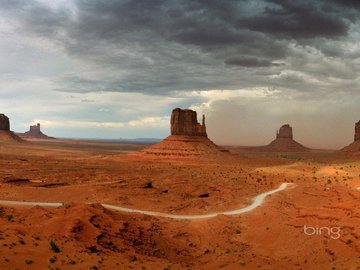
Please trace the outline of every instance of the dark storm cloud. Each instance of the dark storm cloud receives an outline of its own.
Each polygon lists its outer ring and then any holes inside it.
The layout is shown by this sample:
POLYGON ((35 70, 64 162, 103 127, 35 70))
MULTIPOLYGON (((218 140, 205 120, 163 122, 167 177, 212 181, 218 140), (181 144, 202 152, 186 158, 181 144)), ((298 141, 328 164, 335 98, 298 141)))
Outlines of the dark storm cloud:
MULTIPOLYGON (((1 0, 1 9, 11 9, 21 15, 30 28, 37 33, 45 35, 56 34, 59 27, 77 41, 93 41, 97 39, 113 41, 136 40, 140 41, 145 38, 157 36, 165 39, 205 46, 224 44, 232 44, 241 42, 248 42, 249 37, 255 37, 250 31, 258 31, 266 33, 294 37, 329 37, 345 35, 348 29, 349 23, 340 13, 345 11, 334 9, 328 13, 320 8, 327 1, 298 1, 282 0, 252 1, 169 1, 160 0, 148 1, 143 0, 129 1, 114 1, 80 0, 76 2, 78 12, 76 18, 72 18, 70 13, 65 13, 63 9, 54 11, 35 1, 17 1, 1 0), (256 2, 260 5, 258 10, 250 5, 256 2)), ((357 1, 344 1, 350 5, 357 1)), ((342 1, 333 0, 342 4, 342 1)))
POLYGON ((360 2, 357 0, 333 0, 334 2, 335 3, 341 6, 352 7, 352 8, 356 8, 360 7, 360 2))
MULTIPOLYGON (((357 1, 316 1, 296 0, 221 1, 189 0, 185 1, 167 0, 136 0, 132 1, 80 0, 74 2, 74 10, 63 8, 55 9, 34 0, 0 0, 0 12, 9 18, 20 22, 19 33, 47 39, 63 49, 68 56, 84 63, 93 71, 91 76, 81 73, 59 76, 58 89, 76 92, 116 91, 167 94, 173 91, 202 90, 220 88, 234 89, 259 84, 264 86, 272 82, 256 71, 258 67, 268 67, 267 74, 280 74, 281 68, 301 69, 313 60, 311 55, 300 61, 293 56, 303 57, 298 50, 306 51, 308 46, 317 48, 320 52, 333 57, 348 57, 336 43, 348 38, 350 26, 357 27, 355 18, 357 1), (239 73, 233 66, 252 67, 251 71, 239 73), (287 63, 282 65, 276 63, 287 63)), ((313 71, 321 73, 320 68, 312 67, 313 71)), ((338 74, 329 74, 334 78, 338 74)))
POLYGON ((349 27, 349 23, 345 18, 338 16, 338 12, 325 12, 321 10, 317 2, 282 0, 272 0, 268 2, 275 4, 275 7, 267 7, 263 13, 252 16, 239 20, 239 25, 248 28, 252 30, 266 33, 284 38, 303 38, 326 37, 337 37, 346 35, 349 27))

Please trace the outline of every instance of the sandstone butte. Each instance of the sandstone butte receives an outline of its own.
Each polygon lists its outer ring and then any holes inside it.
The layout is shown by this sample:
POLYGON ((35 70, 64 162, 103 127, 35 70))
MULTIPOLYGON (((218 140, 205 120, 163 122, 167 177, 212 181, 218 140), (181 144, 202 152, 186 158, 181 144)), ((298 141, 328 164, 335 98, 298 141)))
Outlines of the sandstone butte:
POLYGON ((268 145, 260 147, 261 152, 262 151, 275 152, 305 152, 310 151, 310 149, 306 147, 305 147, 293 139, 293 132, 292 127, 288 124, 284 124, 286 125, 281 126, 279 130, 276 133, 276 139, 274 140, 268 145))
POLYGON ((15 133, 10 130, 10 121, 8 117, 4 114, 0 114, 0 142, 21 142, 22 140, 22 139, 18 137, 15 133))
POLYGON ((143 153, 161 156, 175 156, 180 157, 205 156, 222 154, 227 151, 218 146, 208 138, 206 130, 205 115, 202 116, 202 123, 200 124, 197 119, 197 112, 189 109, 174 108, 171 115, 170 126, 171 135, 166 138, 159 143, 148 147, 142 150, 143 153))
POLYGON ((355 123, 355 128, 354 141, 349 145, 343 148, 342 151, 349 152, 349 153, 360 152, 360 121, 356 122, 358 123, 355 123))
POLYGON ((37 125, 31 125, 29 131, 28 131, 24 133, 20 133, 16 134, 18 135, 22 138, 27 139, 55 139, 52 137, 50 137, 46 135, 41 131, 41 127, 40 123, 35 124, 37 125))

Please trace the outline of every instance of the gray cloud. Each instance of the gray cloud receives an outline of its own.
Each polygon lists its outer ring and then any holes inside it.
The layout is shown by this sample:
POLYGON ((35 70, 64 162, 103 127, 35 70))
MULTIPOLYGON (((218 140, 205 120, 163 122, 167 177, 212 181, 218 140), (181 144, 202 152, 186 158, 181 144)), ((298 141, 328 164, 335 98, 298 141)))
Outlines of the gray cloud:
MULTIPOLYGON (((60 8, 55 9, 35 1, 2 1, 0 11, 20 23, 20 30, 24 34, 44 38, 62 48, 69 57, 85 63, 88 72, 96 75, 88 76, 83 73, 64 74, 58 78, 59 90, 79 92, 104 91, 116 91, 154 93, 167 93, 197 89, 203 90, 219 87, 235 88, 252 85, 247 78, 243 78, 243 85, 238 85, 237 79, 239 74, 228 69, 232 66, 261 67, 274 68, 273 74, 279 73, 279 63, 284 63, 292 56, 288 41, 303 47, 312 46, 333 57, 344 57, 337 46, 333 47, 331 42, 340 42, 338 38, 346 38, 350 28, 355 22, 341 14, 348 15, 354 13, 353 5, 349 1, 343 5, 338 1, 329 9, 326 1, 282 1, 278 0, 238 1, 115 1, 81 0, 74 2, 75 9, 60 8)), ((260 84, 270 83, 266 78, 259 79, 256 73, 252 77, 260 84)), ((291 67, 293 63, 285 63, 291 67)))
MULTIPOLYGON (((345 49, 352 41, 350 36, 358 27, 354 14, 358 14, 355 1, 301 1, 279 0, 237 1, 117 1, 79 0, 74 2, 74 8, 70 9, 65 6, 56 9, 35 0, 19 1, 0 0, 0 12, 17 23, 17 30, 24 35, 43 39, 58 46, 71 58, 81 62, 83 72, 65 72, 57 78, 58 90, 74 92, 111 91, 137 92, 165 94, 175 91, 202 90, 224 87, 231 89, 246 87, 253 84, 246 72, 239 85, 239 73, 229 68, 234 67, 253 67, 252 76, 254 81, 263 86, 273 82, 268 76, 279 74, 283 68, 306 73, 306 69, 318 55, 306 55, 306 58, 296 59, 305 56, 304 51, 315 48, 326 56, 342 59, 349 59, 360 53, 345 49), (255 70, 260 67, 268 67, 267 76, 255 70), (302 56, 293 49, 293 44, 302 48, 302 56)), ((347 71, 332 70, 328 77, 338 77, 340 73, 352 74, 350 64, 347 71)), ((316 72, 329 70, 324 63, 316 72)), ((288 86, 293 82, 289 79, 288 86)))
MULTIPOLYGON (((240 1, 178 0, 121 0, 117 1, 99 0, 61 0, 57 1, 31 0, 0 0, 0 56, 2 60, 0 64, 2 97, 10 97, 12 92, 29 93, 26 98, 38 100, 43 97, 46 104, 50 104, 53 96, 75 94, 83 107, 81 114, 94 119, 99 111, 95 102, 81 102, 95 99, 92 94, 128 93, 132 95, 143 94, 154 103, 159 97, 179 100, 176 106, 198 105, 205 101, 202 97, 188 98, 189 93, 216 89, 249 91, 260 88, 271 88, 279 91, 277 98, 295 100, 294 106, 308 100, 321 103, 323 99, 336 101, 339 95, 351 100, 357 100, 359 95, 360 47, 359 5, 358 1, 342 0, 246 0, 240 1), (47 94, 41 95, 33 87, 47 94)), ((217 113, 227 119, 232 111, 220 109, 226 102, 221 102, 211 108, 213 115, 217 113)), ((162 107, 157 116, 165 116, 170 109, 170 105, 162 107)), ((122 112, 121 117, 134 118, 134 112, 130 115, 122 112)), ((14 107, 17 99, 13 97, 11 107, 14 107)), ((105 101, 100 108, 109 108, 105 101)), ((272 99, 266 106, 277 103, 272 99)), ((243 106, 240 101, 233 106, 243 106)), ((249 113, 261 113, 250 109, 249 113)), ((157 104, 147 104, 156 108, 157 104)), ((74 104, 73 115, 77 108, 74 104)), ((334 113, 335 109, 328 108, 334 113)))
POLYGON ((84 81, 103 81, 99 91, 109 87, 109 91, 146 91, 146 85, 151 93, 159 81, 159 88, 169 86, 169 91, 212 87, 198 78, 207 78, 217 73, 219 77, 229 82, 234 74, 229 75, 226 70, 222 70, 222 64, 252 66, 270 66, 274 60, 282 61, 291 55, 288 45, 289 39, 294 43, 303 46, 314 46, 327 55, 335 57, 345 56, 340 49, 348 34, 351 25, 356 26, 348 15, 354 13, 355 1, 333 1, 333 6, 327 1, 291 1, 287 0, 229 1, 224 2, 214 1, 123 1, 76 1, 73 10, 62 8, 54 9, 34 0, 24 1, 14 1, 2 0, 0 9, 6 15, 20 24, 19 29, 24 34, 45 38, 61 47, 71 57, 92 64, 89 68, 106 70, 108 78, 103 75, 90 80, 81 74, 72 74, 74 87, 77 76, 79 89, 84 87, 84 81), (191 86, 183 80, 184 76, 191 86), (239 54, 243 57, 233 57, 239 54), (106 81, 110 82, 106 88, 106 81), (118 84, 115 88, 114 81, 118 84))
POLYGON ((320 9, 322 2, 320 1, 301 1, 279 0, 269 0, 270 3, 275 4, 274 7, 267 7, 263 13, 253 15, 238 21, 239 25, 248 28, 252 30, 266 33, 284 38, 296 38, 334 37, 345 36, 349 28, 349 21, 338 14, 339 10, 327 11, 320 9))
POLYGON ((340 6, 344 6, 354 8, 356 8, 360 6, 360 2, 356 0, 335 0, 332 2, 334 2, 340 6))

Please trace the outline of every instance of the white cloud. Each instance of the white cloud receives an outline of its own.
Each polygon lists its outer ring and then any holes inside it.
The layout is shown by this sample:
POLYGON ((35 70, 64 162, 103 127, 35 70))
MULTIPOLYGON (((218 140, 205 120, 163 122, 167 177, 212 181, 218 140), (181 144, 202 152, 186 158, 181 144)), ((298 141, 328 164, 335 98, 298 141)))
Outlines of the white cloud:
POLYGON ((169 126, 169 117, 146 117, 122 122, 121 121, 115 122, 110 122, 102 121, 104 122, 92 121, 80 120, 72 119, 74 120, 64 119, 53 120, 43 119, 34 119, 32 122, 33 124, 40 123, 48 128, 102 128, 109 129, 138 128, 142 128, 140 129, 149 128, 165 128, 169 126))
POLYGON ((211 109, 211 106, 214 102, 224 100, 230 100, 236 98, 247 98, 252 99, 263 98, 273 96, 282 92, 280 90, 267 87, 251 87, 253 88, 248 88, 233 90, 215 90, 197 91, 193 91, 184 95, 190 97, 195 97, 200 98, 203 102, 199 104, 193 104, 191 107, 192 109, 202 111, 205 109, 211 109))
POLYGON ((290 70, 283 70, 278 74, 270 75, 269 78, 270 78, 276 82, 287 84, 311 84, 315 85, 322 86, 328 85, 329 84, 323 81, 322 81, 317 78, 306 73, 300 71, 290 70))

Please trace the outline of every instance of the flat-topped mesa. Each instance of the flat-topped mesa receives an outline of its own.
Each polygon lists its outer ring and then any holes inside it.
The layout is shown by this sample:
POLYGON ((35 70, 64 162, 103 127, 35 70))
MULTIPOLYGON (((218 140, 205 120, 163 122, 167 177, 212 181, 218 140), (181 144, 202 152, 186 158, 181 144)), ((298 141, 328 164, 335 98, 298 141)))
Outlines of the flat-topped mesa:
POLYGON ((360 121, 356 122, 358 123, 355 123, 355 128, 354 141, 360 141, 360 121))
POLYGON ((10 123, 9 119, 6 115, 2 114, 0 114, 0 130, 5 131, 10 131, 10 123))
POLYGON ((183 109, 177 108, 172 111, 171 118, 171 135, 195 136, 207 137, 205 121, 205 115, 203 115, 202 120, 202 124, 199 123, 197 119, 197 112, 189 109, 183 109))
POLYGON ((284 124, 286 125, 281 126, 279 130, 280 131, 277 131, 276 136, 277 140, 279 138, 284 138, 293 139, 293 135, 292 128, 289 124, 284 124))

